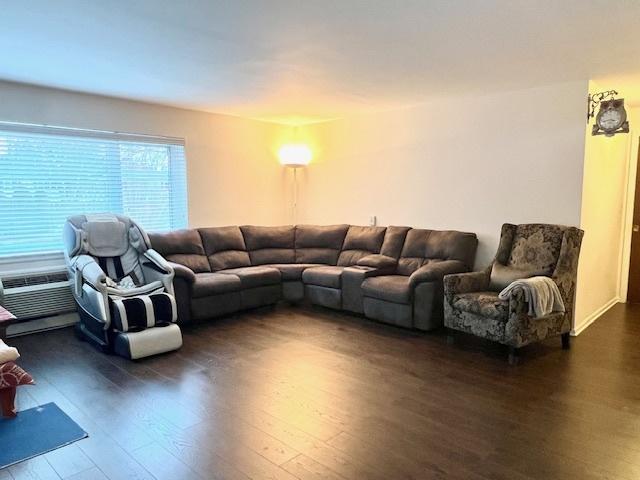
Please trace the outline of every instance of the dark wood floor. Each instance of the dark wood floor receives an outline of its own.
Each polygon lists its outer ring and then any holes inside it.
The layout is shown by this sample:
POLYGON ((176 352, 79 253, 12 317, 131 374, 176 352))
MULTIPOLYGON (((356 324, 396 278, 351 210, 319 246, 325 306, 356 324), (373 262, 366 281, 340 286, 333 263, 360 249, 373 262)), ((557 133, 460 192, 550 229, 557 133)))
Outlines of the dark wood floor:
POLYGON ((0 472, 0 479, 218 479, 466 479, 640 479, 640 306, 618 305, 575 340, 571 352, 560 350, 560 338, 525 349, 521 366, 509 367, 503 349, 464 337, 449 347, 442 335, 420 335, 324 310, 293 309, 284 307, 245 314, 185 330, 183 348, 178 352, 134 363, 101 353, 77 340, 70 329, 12 339, 22 354, 21 364, 35 375, 37 386, 20 388, 20 409, 54 401, 90 434, 89 438, 0 472))

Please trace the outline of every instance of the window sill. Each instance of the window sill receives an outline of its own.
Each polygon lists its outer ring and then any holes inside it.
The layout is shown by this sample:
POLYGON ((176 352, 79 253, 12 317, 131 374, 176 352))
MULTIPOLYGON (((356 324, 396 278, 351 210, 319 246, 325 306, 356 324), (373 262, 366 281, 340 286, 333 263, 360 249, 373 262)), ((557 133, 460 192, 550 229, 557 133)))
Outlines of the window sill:
POLYGON ((0 276, 8 276, 16 274, 35 273, 56 270, 61 270, 65 269, 64 252, 58 251, 56 252, 34 253, 4 256, 0 256, 0 276))

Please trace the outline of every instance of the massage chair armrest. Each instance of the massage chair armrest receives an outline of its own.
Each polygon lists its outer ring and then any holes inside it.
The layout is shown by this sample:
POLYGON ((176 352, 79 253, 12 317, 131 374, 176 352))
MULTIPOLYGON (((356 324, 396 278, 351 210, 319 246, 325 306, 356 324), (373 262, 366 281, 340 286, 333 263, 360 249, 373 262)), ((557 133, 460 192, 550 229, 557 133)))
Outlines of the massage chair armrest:
POLYGON ((180 278, 185 280, 188 284, 192 284, 196 281, 196 276, 193 270, 181 264, 173 262, 167 261, 168 265, 172 268, 176 278, 180 278))
POLYGON ((443 280, 444 284, 445 296, 450 297, 456 294, 485 291, 489 288, 490 278, 490 267, 483 271, 452 274, 446 275, 443 280))
POLYGON ((75 281, 76 293, 80 294, 81 287, 81 283, 87 283, 100 292, 106 292, 106 275, 96 260, 91 256, 83 254, 73 258, 70 263, 70 267, 75 277, 75 281))
POLYGON ((386 270, 395 269, 397 266, 397 260, 392 257, 380 254, 371 254, 363 257, 357 262, 357 266, 369 267, 377 269, 382 269, 386 270))
POLYGON ((154 267, 153 267, 158 273, 162 273, 168 275, 172 274, 174 269, 170 263, 155 250, 150 248, 144 252, 144 256, 147 258, 154 267))
POLYGON ((144 274, 146 283, 157 281, 162 283, 167 293, 173 294, 174 288, 173 289, 174 270, 167 260, 166 260, 156 251, 152 249, 149 249, 144 252, 144 256, 148 261, 142 262, 142 267, 144 274))
POLYGON ((456 260, 443 260, 445 261, 432 262, 424 265, 411 274, 409 279, 411 286, 415 287, 418 283, 432 282, 436 281, 441 282, 446 275, 464 272, 468 269, 463 262, 456 260))

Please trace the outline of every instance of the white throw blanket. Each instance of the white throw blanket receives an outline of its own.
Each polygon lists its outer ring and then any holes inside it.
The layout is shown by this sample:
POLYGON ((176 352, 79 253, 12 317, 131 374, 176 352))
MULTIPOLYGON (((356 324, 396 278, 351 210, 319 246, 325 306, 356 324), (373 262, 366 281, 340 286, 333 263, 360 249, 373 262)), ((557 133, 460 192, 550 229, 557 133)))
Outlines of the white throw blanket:
POLYGON ((512 293, 517 289, 521 289, 529 306, 528 314, 536 318, 543 317, 554 312, 565 312, 565 307, 559 290, 557 285, 551 278, 543 276, 538 276, 514 281, 499 293, 499 298, 503 300, 508 300, 512 293))
POLYGON ((6 363, 11 361, 15 361, 20 356, 16 348, 7 346, 1 339, 0 342, 0 364, 6 363))

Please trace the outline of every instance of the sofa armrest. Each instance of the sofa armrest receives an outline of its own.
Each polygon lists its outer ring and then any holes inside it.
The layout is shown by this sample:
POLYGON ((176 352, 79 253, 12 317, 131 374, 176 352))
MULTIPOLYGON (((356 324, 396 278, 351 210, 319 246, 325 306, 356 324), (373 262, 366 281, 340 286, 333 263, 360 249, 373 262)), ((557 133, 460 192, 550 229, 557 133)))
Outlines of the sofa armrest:
POLYGON ((444 278, 444 284, 445 296, 450 297, 455 294, 483 291, 488 290, 490 279, 490 269, 478 272, 473 272, 453 274, 446 275, 444 278))
POLYGON ((364 266, 354 265, 353 266, 345 267, 344 271, 358 276, 364 279, 377 276, 388 275, 393 274, 394 269, 384 269, 364 266))
POLYGON ((383 269, 387 270, 391 269, 395 269, 397 265, 397 259, 385 255, 379 254, 370 254, 360 259, 357 263, 358 266, 370 267, 378 269, 383 269))
POLYGON ((445 260, 445 261, 429 263, 421 267, 411 274, 409 280, 412 287, 414 287, 420 283, 438 281, 442 281, 445 276, 449 274, 453 274, 461 272, 465 272, 467 268, 463 262, 456 260, 445 260))
POLYGON ((196 278, 195 273, 189 268, 181 264, 173 262, 167 261, 167 263, 173 270, 176 278, 180 278, 185 279, 187 283, 192 284, 195 282, 196 278))

